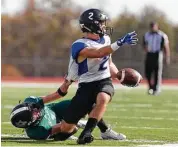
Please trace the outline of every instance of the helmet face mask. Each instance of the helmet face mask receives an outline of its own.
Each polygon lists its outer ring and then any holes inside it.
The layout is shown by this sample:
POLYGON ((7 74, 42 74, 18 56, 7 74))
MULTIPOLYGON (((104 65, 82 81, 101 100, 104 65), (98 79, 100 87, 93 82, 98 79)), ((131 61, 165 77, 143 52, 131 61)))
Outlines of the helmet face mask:
POLYGON ((97 9, 90 9, 86 11, 81 14, 79 22, 80 22, 81 29, 83 32, 87 32, 95 34, 97 34, 101 37, 103 37, 105 34, 110 35, 112 34, 112 30, 114 30, 112 28, 107 26, 107 22, 108 18, 103 12, 97 9))
POLYGON ((13 125, 18 128, 28 128, 29 126, 37 124, 42 117, 40 116, 42 116, 41 109, 35 106, 37 104, 31 103, 24 103, 17 105, 12 111, 10 117, 12 125, 13 125))
POLYGON ((108 26, 107 23, 108 20, 103 21, 105 22, 101 22, 102 24, 101 28, 103 31, 103 33, 108 35, 111 36, 113 32, 113 28, 108 26))
POLYGON ((33 108, 32 115, 32 123, 39 119, 40 117, 40 109, 39 111, 36 107, 34 110, 33 108))

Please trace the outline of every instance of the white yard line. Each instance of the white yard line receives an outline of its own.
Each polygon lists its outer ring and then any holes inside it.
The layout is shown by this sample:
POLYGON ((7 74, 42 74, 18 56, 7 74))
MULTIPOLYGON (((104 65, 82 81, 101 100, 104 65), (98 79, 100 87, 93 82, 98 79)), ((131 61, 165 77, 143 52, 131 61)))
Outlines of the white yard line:
POLYGON ((140 108, 151 108, 152 106, 152 104, 145 104, 141 103, 127 104, 119 104, 111 103, 110 105, 111 107, 120 108, 124 108, 122 107, 126 108, 124 107, 130 107, 135 108, 133 107, 140 108))
POLYGON ((1 137, 11 137, 14 138, 12 137, 16 138, 14 137, 24 138, 28 138, 27 135, 23 134, 1 134, 1 137))
POLYGON ((165 144, 161 145, 140 145, 134 147, 178 147, 178 144, 165 144))
MULTIPOLYGON (((178 147, 178 144, 174 143, 175 144, 166 144, 165 145, 166 141, 158 140, 153 140, 139 139, 135 139, 131 140, 127 139, 127 140, 120 141, 118 142, 123 142, 138 143, 147 143, 145 144, 154 143, 159 143, 164 145, 135 145, 135 147, 178 147)), ((15 137, 19 137, 19 141, 21 137, 22 138, 26 138, 28 137, 24 134, 1 134, 1 137, 5 137, 2 139, 5 139, 7 137, 13 137, 11 138, 15 137)), ((97 146, 84 146, 87 147, 99 147, 97 146)), ((78 147, 77 144, 76 146, 72 146, 74 147, 78 147)), ((64 146, 67 147, 72 147, 70 146, 64 146)), ((117 147, 115 146, 109 146, 112 147, 117 147)), ((30 146, 25 146, 28 147, 32 147, 30 146)), ((109 147, 107 146, 102 146, 105 147, 109 147)), ((12 147, 16 147, 18 146, 14 146, 12 147)), ((53 147, 57 147, 59 146, 55 146, 53 147)), ((47 147, 49 146, 44 146, 47 147)), ((7 145, 6 147, 8 147, 7 145)), ((10 145, 9 147, 11 147, 10 145)), ((19 145, 18 147, 20 147, 19 145)), ((51 147, 50 145, 49 147, 51 147)), ((120 147, 122 147, 121 145, 120 147)))
POLYGON ((178 131, 178 129, 174 128, 168 128, 160 127, 162 128, 156 127, 142 127, 128 126, 120 126, 120 128, 129 129, 137 129, 150 130, 174 130, 178 131))
MULTIPOLYGON (((174 128, 170 128, 166 127, 167 128, 163 127, 142 127, 138 126, 140 127, 132 126, 119 126, 119 128, 132 129, 138 129, 151 130, 176 130, 177 132, 178 129, 174 128)), ((1 124, 11 124, 11 122, 1 122, 1 124)), ((112 128, 114 128, 113 126, 112 128)))
POLYGON ((15 105, 3 105, 2 104, 1 109, 11 109, 15 107, 15 105))
POLYGON ((178 104, 174 103, 166 103, 162 105, 165 106, 170 107, 174 107, 178 108, 178 104))
POLYGON ((11 124, 11 122, 1 122, 1 124, 11 124))
POLYGON ((153 117, 155 116, 151 117, 143 117, 139 116, 137 117, 123 116, 118 116, 108 115, 104 115, 104 118, 112 118, 125 119, 135 119, 142 120, 140 119, 145 120, 165 120, 178 121, 178 118, 170 118, 164 117, 166 118, 162 117, 153 117))
MULTIPOLYGON (((160 113, 165 113, 163 114, 168 113, 174 113, 178 114, 178 110, 174 110, 173 112, 173 110, 163 109, 149 109, 135 108, 131 109, 133 110, 131 111, 135 112, 139 111, 137 112, 143 111, 144 112, 157 114, 160 113)), ((108 107, 107 110, 107 112, 119 111, 123 112, 130 111, 130 109, 121 108, 113 107, 115 108, 111 107, 108 107)))

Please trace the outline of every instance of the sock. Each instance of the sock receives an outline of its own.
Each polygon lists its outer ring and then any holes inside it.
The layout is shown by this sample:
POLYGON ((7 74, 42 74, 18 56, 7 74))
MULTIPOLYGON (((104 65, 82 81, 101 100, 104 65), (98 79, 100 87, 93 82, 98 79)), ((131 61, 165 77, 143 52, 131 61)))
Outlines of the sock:
POLYGON ((107 132, 105 131, 109 128, 108 127, 105 123, 103 119, 101 119, 98 123, 97 125, 102 133, 107 132))
POLYGON ((96 126, 98 122, 96 118, 89 118, 86 125, 84 131, 83 129, 82 134, 87 133, 85 132, 90 132, 91 133, 94 129, 96 126))

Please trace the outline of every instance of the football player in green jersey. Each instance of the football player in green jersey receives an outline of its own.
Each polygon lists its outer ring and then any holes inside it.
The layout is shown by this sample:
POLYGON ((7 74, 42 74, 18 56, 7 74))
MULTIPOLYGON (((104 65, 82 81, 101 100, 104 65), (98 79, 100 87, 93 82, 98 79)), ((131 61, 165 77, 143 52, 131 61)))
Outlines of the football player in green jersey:
MULTIPOLYGON (((37 140, 45 140, 49 138, 53 138, 55 140, 64 140, 61 136, 57 134, 55 135, 50 135, 50 131, 52 127, 61 121, 62 121, 65 111, 70 104, 72 100, 66 100, 56 103, 52 103, 45 105, 44 106, 43 97, 40 97, 30 96, 25 99, 23 103, 19 104, 12 110, 11 117, 11 121, 14 126, 20 128, 24 128, 26 133, 29 138, 37 140)), ((102 119, 98 124, 98 128, 100 129, 101 133, 101 138, 104 139, 109 139, 120 140, 125 139, 123 135, 124 134, 118 134, 108 127, 102 119)), ((78 128, 84 128, 85 126, 86 121, 79 120, 78 124, 78 128)), ((76 137, 72 136, 69 138, 73 139, 77 139, 76 137)), ((74 131, 73 134, 75 133, 74 131)))

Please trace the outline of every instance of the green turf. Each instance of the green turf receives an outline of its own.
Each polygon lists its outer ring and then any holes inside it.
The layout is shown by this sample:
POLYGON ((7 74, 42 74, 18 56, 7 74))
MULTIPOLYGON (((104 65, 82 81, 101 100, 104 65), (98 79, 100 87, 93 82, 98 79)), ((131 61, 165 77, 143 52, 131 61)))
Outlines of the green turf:
MULTIPOLYGON (((110 124, 115 131, 124 133, 128 139, 127 141, 104 141, 99 139, 100 135, 99 130, 95 128, 94 135, 96 139, 93 143, 89 144, 93 146, 99 145, 97 146, 131 146, 145 144, 157 144, 174 143, 178 143, 178 92, 175 90, 165 90, 158 96, 148 96, 145 90, 132 89, 130 90, 116 90, 115 95, 112 101, 108 106, 108 108, 104 118, 108 124, 110 124)), ((4 122, 9 122, 9 114, 11 110, 11 106, 17 104, 19 100, 24 100, 22 99, 26 97, 32 95, 38 96, 47 94, 54 91, 56 89, 52 89, 44 88, 43 89, 37 88, 2 88, 2 114, 2 134, 24 134, 21 129, 17 129, 9 124, 4 122)), ((76 145, 76 141, 55 142, 53 141, 35 141, 26 139, 22 139, 13 137, 1 137, 3 146, 46 146, 76 145)), ((70 89, 70 93, 66 96, 69 98, 73 96, 75 92, 75 89, 70 89)), ((75 135, 78 136, 80 131, 75 135)))

